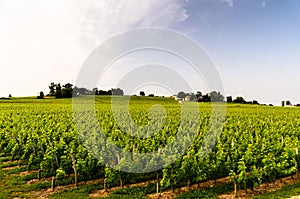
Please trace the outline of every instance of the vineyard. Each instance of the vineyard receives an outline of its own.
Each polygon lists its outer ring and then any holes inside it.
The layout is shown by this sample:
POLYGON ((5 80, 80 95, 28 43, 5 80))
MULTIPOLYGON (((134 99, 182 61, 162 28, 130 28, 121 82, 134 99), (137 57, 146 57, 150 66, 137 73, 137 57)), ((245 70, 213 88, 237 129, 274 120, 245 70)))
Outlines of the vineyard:
MULTIPOLYGON (((271 182, 284 177, 297 176, 300 166, 300 158, 298 154, 300 135, 300 109, 251 105, 240 105, 228 104, 226 110, 226 117, 221 135, 212 149, 206 156, 202 156, 203 148, 203 142, 208 133, 215 130, 210 126, 212 106, 208 103, 199 103, 199 108, 193 105, 197 103, 186 103, 187 110, 200 109, 200 115, 196 116, 188 112, 182 116, 180 104, 171 98, 132 97, 129 104, 129 112, 133 122, 128 125, 127 115, 121 111, 113 113, 110 97, 97 96, 95 100, 95 110, 98 121, 97 125, 108 138, 99 137, 94 123, 89 121, 85 114, 77 115, 83 122, 78 125, 84 125, 88 132, 78 132, 74 124, 74 115, 72 109, 72 99, 16 99, 0 101, 0 166, 3 171, 0 175, 0 180, 24 172, 28 173, 17 178, 27 182, 36 180, 25 189, 17 182, 6 189, 0 189, 0 198, 35 198, 34 192, 49 190, 55 191, 60 186, 72 185, 76 190, 67 190, 47 195, 53 198, 60 194, 60 198, 64 198, 64 194, 74 198, 85 198, 92 197, 93 193, 103 193, 94 197, 121 198, 147 198, 151 195, 158 195, 168 191, 175 192, 184 187, 188 190, 184 195, 176 194, 178 198, 194 198, 206 193, 206 189, 201 187, 203 183, 210 181, 217 186, 218 180, 228 178, 228 183, 219 187, 215 192, 219 194, 229 192, 235 193, 239 190, 254 189, 263 183, 271 182), (135 171, 137 163, 140 168, 154 167, 162 160, 154 158, 147 161, 138 157, 140 153, 148 153, 161 150, 168 145, 172 144, 171 148, 179 154, 186 144, 192 142, 180 156, 176 157, 166 154, 161 158, 174 162, 159 170, 131 173, 120 171, 125 170, 135 171), (172 143, 178 131, 183 132, 193 132, 192 136, 186 136, 180 142, 172 143), (162 113, 161 109, 150 109, 155 104, 160 104, 164 109, 165 120, 155 116, 162 113), (159 129, 155 134, 147 134, 153 126, 159 129), (124 153, 113 149, 112 143, 122 149, 124 153), (118 165, 119 170, 109 167, 109 165, 118 165), (134 123, 138 126, 144 126, 143 130, 135 128, 134 123), (142 140, 135 137, 146 134, 142 140), (121 125, 120 117, 125 119, 121 125), (131 161, 139 162, 131 165, 131 161), (105 156, 100 154, 105 150, 105 156), (94 158, 95 153, 100 156, 94 158), (190 122, 196 120, 200 122, 190 122), (116 122, 115 117, 119 118, 116 122)), ((1 180, 0 186, 4 186, 1 180)))

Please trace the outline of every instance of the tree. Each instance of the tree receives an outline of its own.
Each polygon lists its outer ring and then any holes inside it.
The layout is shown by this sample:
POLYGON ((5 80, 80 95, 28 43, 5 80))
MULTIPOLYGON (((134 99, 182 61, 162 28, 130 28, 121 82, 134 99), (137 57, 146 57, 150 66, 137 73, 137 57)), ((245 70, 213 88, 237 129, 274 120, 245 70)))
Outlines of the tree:
POLYGON ((227 103, 232 103, 233 102, 232 97, 233 96, 228 96, 226 99, 227 103))
POLYGON ((237 97, 236 98, 233 102, 235 103, 239 103, 243 104, 246 103, 246 102, 243 97, 239 96, 237 97))
POLYGON ((108 95, 107 91, 101 90, 99 90, 98 93, 98 95, 108 95))
POLYGON ((55 95, 56 98, 61 98, 62 96, 62 92, 60 82, 58 85, 57 83, 55 90, 56 90, 55 95))
POLYGON ((10 93, 8 97, 11 98, 12 98, 12 95, 10 93))
POLYGON ((144 91, 140 91, 140 96, 145 96, 145 92, 144 91))
POLYGON ((190 95, 190 101, 195 101, 196 97, 197 96, 193 93, 188 94, 190 95))
POLYGON ((95 87, 94 89, 93 87, 92 94, 97 95, 99 95, 99 92, 97 87, 95 87))
POLYGON ((287 100, 286 103, 287 106, 290 106, 291 105, 291 101, 287 100))
POLYGON ((204 102, 211 102, 211 98, 210 98, 209 94, 205 94, 204 96, 203 94, 201 101, 204 102))
POLYGON ((107 93, 107 95, 112 95, 112 90, 108 90, 107 93))
POLYGON ((73 93, 73 85, 69 83, 68 83, 64 85, 63 84, 63 89, 61 91, 61 97, 66 98, 71 98, 73 93))
POLYGON ((202 92, 201 91, 197 91, 196 96, 195 94, 196 98, 196 101, 200 102, 201 100, 202 102, 202 92))
POLYGON ((180 91, 177 96, 177 97, 182 99, 186 97, 187 95, 188 97, 188 94, 183 92, 184 91, 180 91))
POLYGON ((91 91, 85 88, 79 88, 75 86, 73 90, 73 93, 76 95, 90 95, 91 93, 91 91))
POLYGON ((202 92, 201 91, 197 91, 196 93, 196 97, 199 98, 202 96, 202 92))
POLYGON ((124 91, 121 89, 119 88, 115 88, 111 90, 112 95, 124 96, 122 95, 124 95, 124 91))
POLYGON ((149 94, 148 96, 150 97, 154 97, 154 94, 149 94))
POLYGON ((216 91, 213 91, 209 93, 210 98, 212 102, 224 102, 224 97, 221 93, 216 91))
POLYGON ((43 99, 44 98, 44 94, 42 90, 37 98, 38 99, 43 99))
POLYGON ((286 106, 285 105, 285 101, 282 101, 282 107, 286 106))
POLYGON ((50 96, 55 96, 56 94, 56 87, 57 85, 53 82, 52 82, 49 87, 50 90, 49 95, 50 96))

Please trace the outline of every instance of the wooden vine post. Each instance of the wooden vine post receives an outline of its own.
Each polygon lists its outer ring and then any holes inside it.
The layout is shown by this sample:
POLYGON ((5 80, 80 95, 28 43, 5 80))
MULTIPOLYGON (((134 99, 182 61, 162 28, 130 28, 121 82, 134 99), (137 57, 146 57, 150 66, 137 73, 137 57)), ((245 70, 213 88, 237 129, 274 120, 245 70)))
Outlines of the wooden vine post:
POLYGON ((39 168, 38 173, 38 179, 40 182, 41 178, 41 170, 39 168))
POLYGON ((104 191, 107 192, 107 187, 106 183, 107 179, 105 177, 103 181, 104 187, 104 191))
POLYGON ((156 173, 156 181, 157 179, 156 188, 156 192, 158 195, 159 191, 159 174, 157 170, 156 173))
MULTIPOLYGON (((296 177, 299 178, 299 170, 298 170, 299 166, 297 162, 296 177)), ((298 159, 298 147, 296 147, 296 157, 298 159)), ((298 162, 298 161, 297 161, 298 162)))
MULTIPOLYGON (((123 188, 123 183, 121 173, 121 171, 119 171, 119 177, 120 187, 123 188)), ((119 165, 120 163, 120 156, 121 155, 117 154, 117 159, 119 165)))
POLYGON ((75 158, 74 153, 71 153, 72 162, 73 166, 74 174, 75 182, 75 186, 78 187, 78 175, 77 171, 75 158))
POLYGON ((52 191, 54 191, 55 187, 55 178, 56 177, 52 176, 52 187, 51 185, 52 191))
MULTIPOLYGON (((188 190, 190 190, 191 186, 191 181, 189 175, 187 181, 188 190)), ((190 158, 190 153, 188 151, 187 157, 189 161, 190 158)))
POLYGON ((171 173, 170 177, 171 181, 171 185, 172 193, 174 193, 175 192, 174 187, 173 174, 174 170, 173 172, 173 163, 171 166, 171 173))

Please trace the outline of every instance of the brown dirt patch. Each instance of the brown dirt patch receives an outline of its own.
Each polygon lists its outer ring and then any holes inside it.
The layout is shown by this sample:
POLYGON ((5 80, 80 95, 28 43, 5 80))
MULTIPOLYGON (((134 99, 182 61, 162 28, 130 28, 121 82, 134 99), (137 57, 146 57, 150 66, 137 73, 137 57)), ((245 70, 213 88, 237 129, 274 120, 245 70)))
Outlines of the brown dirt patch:
POLYGON ((4 171, 16 169, 21 167, 17 165, 18 166, 7 167, 1 169, 4 171))
MULTIPOLYGON (((238 190, 237 195, 238 196, 234 196, 234 193, 226 194, 219 195, 218 197, 225 199, 246 199, 251 198, 255 195, 261 194, 277 190, 284 186, 293 184, 296 182, 300 181, 300 177, 296 175, 279 179, 272 183, 264 183, 257 187, 252 190, 248 189, 246 190, 238 190)), ((173 198, 183 193, 193 190, 201 189, 210 187, 219 186, 230 182, 229 177, 225 177, 217 180, 212 180, 205 182, 197 184, 191 185, 190 189, 187 187, 177 188, 173 194, 171 190, 163 192, 159 194, 150 194, 147 196, 151 199, 168 199, 173 198)), ((37 198, 43 199, 48 197, 48 196, 63 190, 75 188, 75 187, 72 183, 71 185, 57 186, 53 192, 51 188, 42 190, 37 192, 31 192, 31 194, 37 198)), ((103 189, 94 191, 88 196, 92 198, 108 196, 113 191, 121 189, 121 187, 108 188, 106 192, 103 189)), ((154 183, 157 181, 153 180, 153 181, 132 184, 124 186, 124 188, 132 187, 145 186, 149 183, 154 183)), ((37 183, 43 181, 51 181, 51 178, 47 178, 40 181, 36 180, 32 180, 26 183, 32 184, 37 183)), ((103 180, 95 180, 89 181, 86 184, 90 184, 103 183, 103 180)), ((85 185, 85 183, 80 181, 79 186, 85 185)), ((296 196, 291 199, 296 199, 300 197, 296 196)))
MULTIPOLYGON (((30 192, 30 195, 34 196, 36 198, 45 199, 49 196, 56 193, 61 191, 64 190, 76 188, 74 184, 69 184, 71 185, 58 186, 53 190, 50 188, 38 191, 32 192, 30 192)), ((80 182, 79 181, 78 186, 82 186, 86 184, 87 185, 96 184, 100 182, 100 180, 93 180, 91 181, 84 182, 80 182)), ((37 180, 38 181, 33 183, 42 182, 37 180)), ((50 178, 50 182, 52 179, 53 178, 50 178)), ((48 178, 45 180, 49 180, 48 178)))
POLYGON ((171 190, 163 192, 160 194, 149 194, 148 197, 152 199, 167 199, 174 198, 174 197, 186 192, 193 190, 194 190, 211 187, 218 186, 225 184, 230 182, 230 181, 229 177, 225 177, 220 179, 207 181, 202 183, 191 185, 190 189, 186 186, 187 187, 182 187, 174 190, 174 194, 171 190))
MULTIPOLYGON (((98 197, 105 197, 107 196, 112 192, 123 188, 119 187, 114 187, 112 188, 108 188, 107 191, 101 190, 97 190, 93 191, 90 195, 89 193, 89 197, 93 198, 98 197)), ((131 188, 135 187, 146 186, 150 183, 153 183, 157 181, 153 180, 151 181, 145 182, 132 184, 124 186, 124 188, 128 188, 132 187, 131 188)), ((103 184, 103 179, 102 182, 103 184)))
POLYGON ((20 163, 22 161, 18 160, 14 160, 14 161, 9 160, 7 161, 2 162, 3 166, 4 165, 11 163, 20 163))
POLYGON ((217 196, 224 199, 238 198, 243 199, 251 198, 255 195, 263 194, 269 192, 275 191, 285 186, 293 184, 299 181, 300 181, 300 176, 299 176, 295 174, 291 176, 279 179, 272 183, 264 183, 257 187, 252 190, 249 189, 245 190, 238 190, 237 192, 237 196, 235 197, 233 192, 229 194, 224 194, 217 196))
MULTIPOLYGON (((234 192, 227 194, 218 195, 219 198, 226 199, 246 199, 251 198, 255 195, 261 194, 274 191, 279 189, 285 186, 293 184, 299 181, 300 181, 300 176, 294 175, 292 176, 291 176, 279 179, 272 183, 264 183, 262 184, 258 187, 254 188, 254 190, 246 189, 248 190, 238 190, 237 192, 237 196, 234 196, 234 192)), ((173 198, 181 194, 189 191, 188 187, 183 187, 181 188, 175 189, 174 193, 173 194, 171 190, 163 192, 160 194, 149 194, 148 197, 152 199, 168 199, 173 198)), ((216 181, 212 180, 205 182, 193 185, 191 185, 190 190, 194 190, 206 188, 211 187, 218 186, 229 183, 230 182, 230 178, 229 177, 225 177, 217 180, 216 181)), ((291 199, 293 199, 300 198, 300 197, 296 196, 291 199)))
POLYGON ((27 171, 21 172, 15 175, 19 176, 22 176, 30 174, 35 173, 38 175, 38 170, 30 170, 32 171, 27 171))
POLYGON ((51 182, 52 181, 52 177, 47 177, 49 178, 42 178, 41 180, 35 179, 34 179, 27 181, 27 184, 35 184, 41 182, 51 182))
POLYGON ((38 170, 30 170, 32 171, 27 171, 21 172, 14 174, 10 174, 13 176, 22 176, 34 173, 36 173, 37 178, 38 176, 38 170))

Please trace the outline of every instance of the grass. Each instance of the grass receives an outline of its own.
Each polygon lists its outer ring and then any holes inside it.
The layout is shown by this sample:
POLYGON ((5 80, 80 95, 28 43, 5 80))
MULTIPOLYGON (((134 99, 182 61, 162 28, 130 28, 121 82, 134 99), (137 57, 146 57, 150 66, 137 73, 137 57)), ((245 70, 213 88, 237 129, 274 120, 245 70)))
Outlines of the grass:
MULTIPOLYGON (((0 199, 15 198, 19 197, 20 198, 35 198, 28 195, 28 192, 34 191, 38 191, 43 189, 51 187, 51 182, 41 182, 33 184, 27 184, 27 181, 38 178, 36 173, 32 173, 27 175, 19 176, 12 175, 12 174, 16 174, 27 170, 27 166, 23 166, 9 170, 3 171, 5 170, 0 169, 0 199)), ((11 166, 16 166, 20 164, 17 162, 10 162, 4 165, 3 165, 2 161, 6 161, 9 157, 2 157, 0 160, 0 168, 8 167, 8 165, 11 166)))
POLYGON ((27 171, 28 167, 26 166, 23 166, 9 170, 8 170, 4 172, 8 175, 14 174, 18 174, 18 173, 27 171))
POLYGON ((299 196, 300 194, 300 182, 294 183, 296 184, 286 186, 278 190, 264 194, 258 195, 253 197, 256 199, 263 199, 276 198, 280 199, 281 198, 289 198, 295 196, 299 196))
MULTIPOLYGON (((0 157, 0 162, 5 162, 10 160, 10 158, 8 157, 0 156, 1 158, 0 157)), ((4 154, 3 153, 3 155, 4 155, 4 154)))
POLYGON ((229 193, 233 191, 233 184, 229 183, 229 184, 222 185, 209 188, 199 189, 201 190, 195 190, 184 193, 179 196, 176 197, 176 199, 196 198, 214 198, 212 199, 218 198, 217 195, 227 193, 229 193))
POLYGON ((90 193, 94 190, 103 189, 102 185, 96 184, 92 184, 94 185, 85 185, 75 188, 67 190, 64 190, 62 191, 49 196, 49 199, 75 199, 73 198, 84 199, 89 198, 89 193, 90 193))
POLYGON ((9 162, 5 164, 2 164, 0 167, 0 168, 4 168, 18 166, 22 163, 19 162, 9 162))

